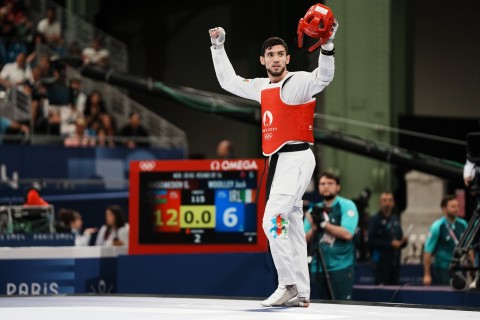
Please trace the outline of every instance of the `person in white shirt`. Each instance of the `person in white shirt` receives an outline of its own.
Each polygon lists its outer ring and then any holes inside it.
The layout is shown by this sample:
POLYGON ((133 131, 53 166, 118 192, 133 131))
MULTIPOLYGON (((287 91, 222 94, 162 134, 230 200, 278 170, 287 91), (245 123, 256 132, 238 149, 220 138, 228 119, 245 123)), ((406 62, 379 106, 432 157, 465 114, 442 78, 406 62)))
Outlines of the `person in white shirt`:
POLYGON ((26 67, 26 55, 23 53, 19 53, 16 58, 15 62, 5 64, 2 69, 0 73, 0 84, 5 87, 18 86, 25 84, 27 80, 26 67))
POLYGON ((106 216, 106 224, 101 227, 98 233, 96 241, 96 246, 128 246, 129 240, 129 225, 126 221, 123 209, 117 205, 110 205, 106 210, 105 214, 106 216))
POLYGON ((89 246, 91 237, 91 235, 97 232, 97 228, 87 228, 82 232, 83 221, 81 216, 77 211, 73 211, 73 220, 70 225, 71 226, 71 230, 75 235, 75 246, 89 246))
POLYGON ((87 48, 83 49, 82 53, 82 57, 84 64, 93 64, 101 66, 108 66, 109 51, 102 47, 102 42, 100 38, 95 38, 92 42, 92 46, 87 48))
POLYGON ((82 234, 83 221, 82 217, 79 212, 71 209, 64 209, 59 210, 59 214, 61 221, 60 226, 63 232, 68 230, 75 234, 75 246, 89 246, 91 237, 91 235, 97 232, 97 228, 86 228, 82 234))
POLYGON ((37 26, 37 31, 42 34, 48 44, 49 43, 58 44, 61 39, 61 26, 60 22, 56 20, 56 9, 53 7, 47 9, 46 17, 39 22, 37 26))

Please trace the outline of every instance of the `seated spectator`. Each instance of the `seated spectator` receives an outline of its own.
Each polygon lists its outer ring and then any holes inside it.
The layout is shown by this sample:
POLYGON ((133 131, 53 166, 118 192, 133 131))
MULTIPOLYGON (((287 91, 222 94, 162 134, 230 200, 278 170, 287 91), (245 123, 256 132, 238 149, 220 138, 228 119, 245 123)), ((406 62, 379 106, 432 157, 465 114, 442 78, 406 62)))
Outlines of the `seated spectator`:
POLYGON ((80 59, 81 59, 82 54, 82 50, 78 41, 72 41, 67 47, 67 56, 72 57, 76 57, 80 59))
POLYGON ((112 205, 107 207, 105 215, 106 221, 105 225, 100 228, 96 241, 96 246, 128 246, 129 236, 129 225, 126 221, 125 216, 123 210, 120 206, 116 205, 112 205))
POLYGON ((234 158, 234 149, 232 141, 226 139, 219 142, 217 146, 216 153, 218 158, 225 159, 229 159, 234 158))
MULTIPOLYGON (((90 242, 91 236, 93 233, 97 232, 97 228, 86 228, 82 235, 81 229, 82 231, 83 221, 81 215, 77 211, 70 209, 61 209, 59 212, 61 222, 61 226, 63 226, 65 232, 71 232, 75 234, 75 246, 88 246, 90 242)), ((59 227, 56 227, 57 231, 59 230, 59 227)))
POLYGON ((14 86, 17 86, 25 84, 27 80, 26 67, 26 57, 24 53, 19 53, 16 58, 15 62, 5 64, 2 69, 0 73, 0 84, 6 88, 14 86))
POLYGON ((79 118, 83 118, 87 96, 81 89, 81 80, 76 78, 70 81, 70 86, 68 89, 68 105, 60 107, 60 117, 61 121, 60 128, 60 133, 63 135, 69 135, 75 132, 75 123, 79 118))
POLYGON ((90 64, 102 66, 104 67, 108 65, 109 51, 102 47, 102 43, 101 39, 97 37, 92 42, 92 46, 87 48, 83 49, 82 54, 82 59, 84 64, 90 64))
POLYGON ((95 90, 90 93, 87 99, 85 107, 84 114, 88 127, 92 127, 93 123, 97 122, 101 123, 101 115, 108 112, 107 111, 102 95, 99 91, 95 90))
POLYGON ((46 40, 47 44, 56 46, 61 37, 61 24, 56 18, 56 9, 53 7, 48 8, 46 13, 46 17, 39 22, 37 26, 37 30, 46 40))
POLYGON ((123 137, 144 138, 142 139, 128 139, 124 140, 124 143, 127 148, 145 147, 149 147, 151 145, 148 141, 149 134, 146 128, 141 125, 141 120, 139 112, 131 112, 129 116, 129 123, 122 128, 120 134, 123 137))
POLYGON ((107 131, 102 127, 100 127, 97 132, 97 137, 96 135, 97 141, 97 145, 98 147, 113 148, 115 147, 115 144, 112 138, 113 137, 111 137, 107 135, 107 131))
POLYGON ((87 130, 86 122, 84 118, 78 118, 75 124, 75 132, 64 140, 64 147, 95 147, 95 138, 87 133, 86 128, 87 130))
POLYGON ((29 134, 29 127, 16 121, 11 120, 8 118, 4 117, 0 117, 0 146, 2 143, 3 139, 2 135, 9 133, 14 133, 10 130, 16 130, 21 132, 24 134, 29 134))
POLYGON ((105 113, 101 115, 101 122, 100 126, 97 130, 97 142, 99 146, 112 148, 116 146, 114 141, 116 134, 116 125, 114 120, 110 114, 105 113))

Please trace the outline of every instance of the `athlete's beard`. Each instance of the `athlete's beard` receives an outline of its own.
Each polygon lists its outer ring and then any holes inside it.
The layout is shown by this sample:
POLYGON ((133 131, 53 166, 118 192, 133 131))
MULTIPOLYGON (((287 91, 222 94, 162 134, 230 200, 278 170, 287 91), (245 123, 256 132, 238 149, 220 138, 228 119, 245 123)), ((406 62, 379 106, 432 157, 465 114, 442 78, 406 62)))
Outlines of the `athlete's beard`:
POLYGON ((276 72, 272 71, 272 70, 267 68, 267 72, 272 76, 274 77, 278 77, 282 75, 284 73, 285 69, 285 67, 283 67, 280 71, 276 72))
POLYGON ((336 194, 331 193, 333 194, 322 195, 324 200, 325 200, 329 201, 334 199, 336 196, 336 194))

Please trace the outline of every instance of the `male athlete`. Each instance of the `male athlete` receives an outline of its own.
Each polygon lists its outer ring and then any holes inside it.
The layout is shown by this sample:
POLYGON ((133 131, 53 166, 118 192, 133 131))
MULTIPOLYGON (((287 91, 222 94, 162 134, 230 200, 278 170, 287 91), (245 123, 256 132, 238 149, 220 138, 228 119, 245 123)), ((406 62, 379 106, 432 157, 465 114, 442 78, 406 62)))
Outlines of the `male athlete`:
MULTIPOLYGON (((315 165, 315 158, 308 144, 313 144, 313 122, 315 103, 314 95, 320 92, 332 81, 334 74, 334 38, 338 25, 330 12, 331 21, 326 24, 329 28, 321 48, 317 68, 311 72, 288 72, 287 67, 290 61, 289 49, 284 40, 277 37, 268 38, 261 47, 260 63, 265 66, 268 78, 245 79, 237 75, 227 56, 224 47, 226 32, 221 26, 209 30, 212 45, 211 50, 216 75, 222 88, 240 97, 257 101, 261 104, 262 114, 262 151, 265 156, 270 156, 270 165, 267 181, 267 201, 263 221, 263 228, 268 238, 274 262, 278 275, 278 289, 268 298, 260 303, 264 306, 294 306, 309 307, 310 285, 307 258, 307 249, 303 224, 302 197, 311 178, 315 165)), ((317 10, 316 15, 328 13, 329 8, 323 6, 317 10)))

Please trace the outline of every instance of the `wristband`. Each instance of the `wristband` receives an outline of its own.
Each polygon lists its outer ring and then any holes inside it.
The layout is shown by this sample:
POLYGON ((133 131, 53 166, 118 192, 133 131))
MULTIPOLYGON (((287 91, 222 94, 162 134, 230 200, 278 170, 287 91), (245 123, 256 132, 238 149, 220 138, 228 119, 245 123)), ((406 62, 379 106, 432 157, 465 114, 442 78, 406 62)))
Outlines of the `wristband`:
POLYGON ((322 47, 321 52, 321 54, 328 56, 334 56, 335 54, 335 48, 331 50, 324 50, 322 47))

